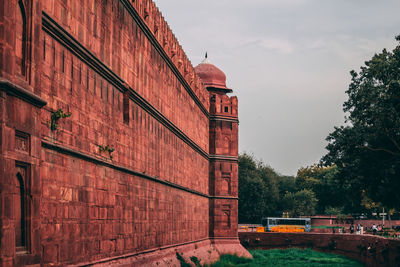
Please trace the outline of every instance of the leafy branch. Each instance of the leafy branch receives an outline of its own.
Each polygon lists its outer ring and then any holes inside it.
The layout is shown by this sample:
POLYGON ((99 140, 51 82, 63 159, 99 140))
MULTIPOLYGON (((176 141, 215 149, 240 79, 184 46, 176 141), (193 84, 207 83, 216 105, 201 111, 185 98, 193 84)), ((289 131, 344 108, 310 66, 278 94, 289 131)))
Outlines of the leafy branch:
POLYGON ((104 152, 108 152, 109 154, 109 156, 111 160, 113 159, 113 155, 111 154, 116 150, 110 146, 106 145, 107 146, 99 145, 98 144, 100 154, 104 152))
POLYGON ((62 109, 58 109, 57 111, 51 113, 51 119, 52 120, 48 121, 48 125, 51 130, 52 131, 53 131, 57 130, 59 126, 58 121, 62 118, 66 118, 71 116, 72 114, 71 112, 67 112, 65 113, 62 109))

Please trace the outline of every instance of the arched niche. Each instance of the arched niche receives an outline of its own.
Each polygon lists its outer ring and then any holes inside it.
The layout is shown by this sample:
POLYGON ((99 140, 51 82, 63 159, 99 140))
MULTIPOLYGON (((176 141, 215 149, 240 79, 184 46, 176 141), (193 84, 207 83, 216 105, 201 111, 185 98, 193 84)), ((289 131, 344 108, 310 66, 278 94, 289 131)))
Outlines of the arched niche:
POLYGON ((13 199, 13 208, 14 212, 13 214, 14 219, 15 243, 16 251, 21 251, 26 249, 27 240, 26 236, 26 196, 25 177, 26 173, 22 170, 18 170, 14 178, 13 199))
POLYGON ((16 8, 15 21, 15 51, 16 69, 16 73, 22 76, 26 76, 26 69, 27 47, 27 18, 26 7, 23 0, 18 0, 18 4, 16 8))
POLYGON ((229 139, 226 135, 223 139, 223 152, 225 155, 229 155, 231 151, 231 146, 230 137, 229 139))

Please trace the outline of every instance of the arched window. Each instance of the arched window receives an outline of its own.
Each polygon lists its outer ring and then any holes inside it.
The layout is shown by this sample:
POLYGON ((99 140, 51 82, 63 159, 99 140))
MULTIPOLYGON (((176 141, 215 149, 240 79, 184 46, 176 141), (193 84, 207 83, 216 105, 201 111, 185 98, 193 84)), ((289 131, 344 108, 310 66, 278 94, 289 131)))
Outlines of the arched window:
POLYGON ((18 172, 16 176, 15 182, 14 193, 14 208, 15 214, 14 212, 15 226, 15 245, 17 248, 24 249, 26 245, 26 237, 25 228, 26 230, 25 224, 26 220, 25 215, 26 214, 25 207, 25 189, 23 176, 18 172))
POLYGON ((16 9, 16 28, 15 26, 16 36, 15 48, 16 64, 17 65, 16 72, 21 75, 25 77, 26 68, 25 70, 26 62, 26 45, 27 35, 26 31, 27 25, 26 14, 24 4, 22 0, 18 0, 18 6, 16 9))

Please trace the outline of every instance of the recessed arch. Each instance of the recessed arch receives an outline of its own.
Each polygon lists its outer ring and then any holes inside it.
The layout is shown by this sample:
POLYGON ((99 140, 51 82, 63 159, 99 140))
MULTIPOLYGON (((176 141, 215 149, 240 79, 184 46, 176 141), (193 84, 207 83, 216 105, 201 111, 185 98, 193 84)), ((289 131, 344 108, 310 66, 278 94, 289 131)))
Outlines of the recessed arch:
POLYGON ((26 50, 27 38, 27 21, 26 10, 23 0, 18 0, 18 7, 16 11, 15 31, 16 37, 15 41, 15 46, 16 66, 17 64, 16 70, 20 75, 25 76, 26 74, 26 50))
POLYGON ((16 248, 26 248, 26 193, 24 179, 24 174, 17 172, 14 182, 14 209, 15 231, 15 244, 16 248))

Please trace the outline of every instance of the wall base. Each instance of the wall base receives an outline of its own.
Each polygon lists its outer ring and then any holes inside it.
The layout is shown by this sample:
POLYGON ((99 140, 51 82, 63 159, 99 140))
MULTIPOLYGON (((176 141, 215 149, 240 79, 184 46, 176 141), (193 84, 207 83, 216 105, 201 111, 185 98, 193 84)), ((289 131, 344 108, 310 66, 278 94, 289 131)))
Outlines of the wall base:
POLYGON ((252 258, 252 256, 241 244, 238 238, 212 238, 211 240, 212 244, 218 253, 219 255, 226 254, 231 254, 236 255, 240 257, 252 258))
POLYGON ((167 266, 181 266, 181 263, 177 256, 177 252, 184 258, 186 262, 195 265, 191 258, 196 257, 201 264, 209 264, 217 261, 222 254, 235 254, 244 257, 251 257, 251 255, 240 243, 238 238, 233 239, 207 239, 184 244, 175 245, 132 254, 123 255, 116 257, 103 259, 96 261, 77 264, 68 266, 94 266, 98 267, 103 266, 150 266, 154 267, 167 266))

